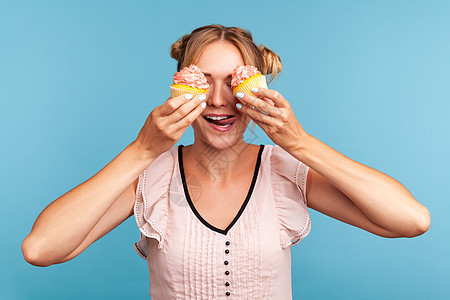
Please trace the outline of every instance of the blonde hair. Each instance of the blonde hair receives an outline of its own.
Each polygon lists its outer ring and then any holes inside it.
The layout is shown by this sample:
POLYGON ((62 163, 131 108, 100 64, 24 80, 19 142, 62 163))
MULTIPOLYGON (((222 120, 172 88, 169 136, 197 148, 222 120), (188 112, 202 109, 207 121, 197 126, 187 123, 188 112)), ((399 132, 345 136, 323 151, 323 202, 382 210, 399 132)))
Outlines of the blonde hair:
MULTIPOLYGON (((256 45, 250 32, 246 29, 238 27, 228 27, 218 24, 213 24, 200 27, 195 29, 189 34, 184 35, 171 45, 170 56, 178 61, 177 67, 177 71, 197 61, 205 47, 212 42, 220 40, 230 42, 239 49, 246 65, 253 65, 264 75, 271 75, 268 83, 272 82, 282 71, 282 65, 280 57, 274 52, 262 44, 256 45)), ((255 123, 251 120, 252 126, 251 131, 254 132, 254 127, 255 123)))

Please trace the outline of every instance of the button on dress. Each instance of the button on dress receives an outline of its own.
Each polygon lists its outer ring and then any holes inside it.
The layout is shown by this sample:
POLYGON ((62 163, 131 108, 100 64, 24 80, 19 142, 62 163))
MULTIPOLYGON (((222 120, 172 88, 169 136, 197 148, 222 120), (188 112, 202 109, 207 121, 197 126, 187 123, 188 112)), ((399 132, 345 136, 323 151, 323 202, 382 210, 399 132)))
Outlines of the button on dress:
MULTIPOLYGON (((306 183, 309 167, 277 145, 261 145, 253 174, 253 178, 246 197, 239 211, 225 230, 215 227, 202 218, 193 205, 186 183, 181 149, 183 145, 175 146, 162 154, 140 174, 134 209, 135 220, 140 231, 140 238, 133 246, 138 255, 147 261, 149 273, 150 289, 149 293, 152 300, 173 299, 292 299, 291 274, 291 247, 297 244, 310 232, 311 222, 307 207, 306 192, 306 183)), ((193 185, 191 192, 197 192, 193 185)))

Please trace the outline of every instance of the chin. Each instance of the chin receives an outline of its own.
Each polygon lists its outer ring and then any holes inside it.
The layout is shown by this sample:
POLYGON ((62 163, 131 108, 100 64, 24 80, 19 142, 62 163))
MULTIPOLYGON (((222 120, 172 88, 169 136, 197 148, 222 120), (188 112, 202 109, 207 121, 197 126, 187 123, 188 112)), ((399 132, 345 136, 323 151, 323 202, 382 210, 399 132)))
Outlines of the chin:
POLYGON ((215 148, 220 149, 224 149, 234 145, 242 141, 243 140, 243 136, 248 125, 250 120, 247 116, 246 120, 244 120, 245 125, 240 117, 235 121, 233 126, 230 130, 226 131, 218 131, 214 129, 200 116, 192 123, 192 127, 194 131, 194 135, 196 138, 200 138, 215 148))

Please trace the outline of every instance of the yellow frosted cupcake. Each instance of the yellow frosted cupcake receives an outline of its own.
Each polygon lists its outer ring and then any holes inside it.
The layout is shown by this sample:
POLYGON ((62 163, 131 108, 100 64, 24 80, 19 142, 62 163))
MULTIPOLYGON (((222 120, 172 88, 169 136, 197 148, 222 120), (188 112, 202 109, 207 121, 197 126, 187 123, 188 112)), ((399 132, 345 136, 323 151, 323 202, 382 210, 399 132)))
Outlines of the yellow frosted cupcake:
POLYGON ((174 74, 173 80, 174 84, 170 85, 171 97, 172 98, 188 93, 194 96, 201 94, 206 94, 209 87, 209 85, 205 76, 201 71, 200 68, 193 64, 188 67, 186 67, 174 74))
POLYGON ((265 75, 261 74, 259 70, 255 67, 250 65, 243 66, 238 66, 232 70, 232 80, 231 85, 234 96, 238 92, 242 92, 253 96, 257 96, 251 92, 251 87, 260 87, 267 88, 267 84, 266 80, 265 75))

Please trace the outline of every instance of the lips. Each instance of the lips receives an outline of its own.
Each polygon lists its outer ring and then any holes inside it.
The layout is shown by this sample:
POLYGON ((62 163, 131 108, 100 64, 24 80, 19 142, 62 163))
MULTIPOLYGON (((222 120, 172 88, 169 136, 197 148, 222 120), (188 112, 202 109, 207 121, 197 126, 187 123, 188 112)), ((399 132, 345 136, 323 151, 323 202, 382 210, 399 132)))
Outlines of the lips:
POLYGON ((235 122, 230 123, 227 125, 218 125, 212 122, 207 121, 207 120, 208 119, 204 118, 207 123, 207 125, 216 131, 221 132, 226 132, 232 130, 235 124, 235 122))
MULTIPOLYGON (((219 125, 224 125, 235 122, 237 118, 234 116, 231 117, 226 119, 219 120, 215 120, 209 119, 204 116, 205 120, 211 123, 219 125)), ((210 114, 206 116, 227 116, 227 115, 219 115, 210 114)))
POLYGON ((213 120, 205 118, 208 122, 213 123, 219 125, 225 125, 231 123, 233 123, 236 119, 236 117, 231 117, 231 118, 220 120, 213 120))

